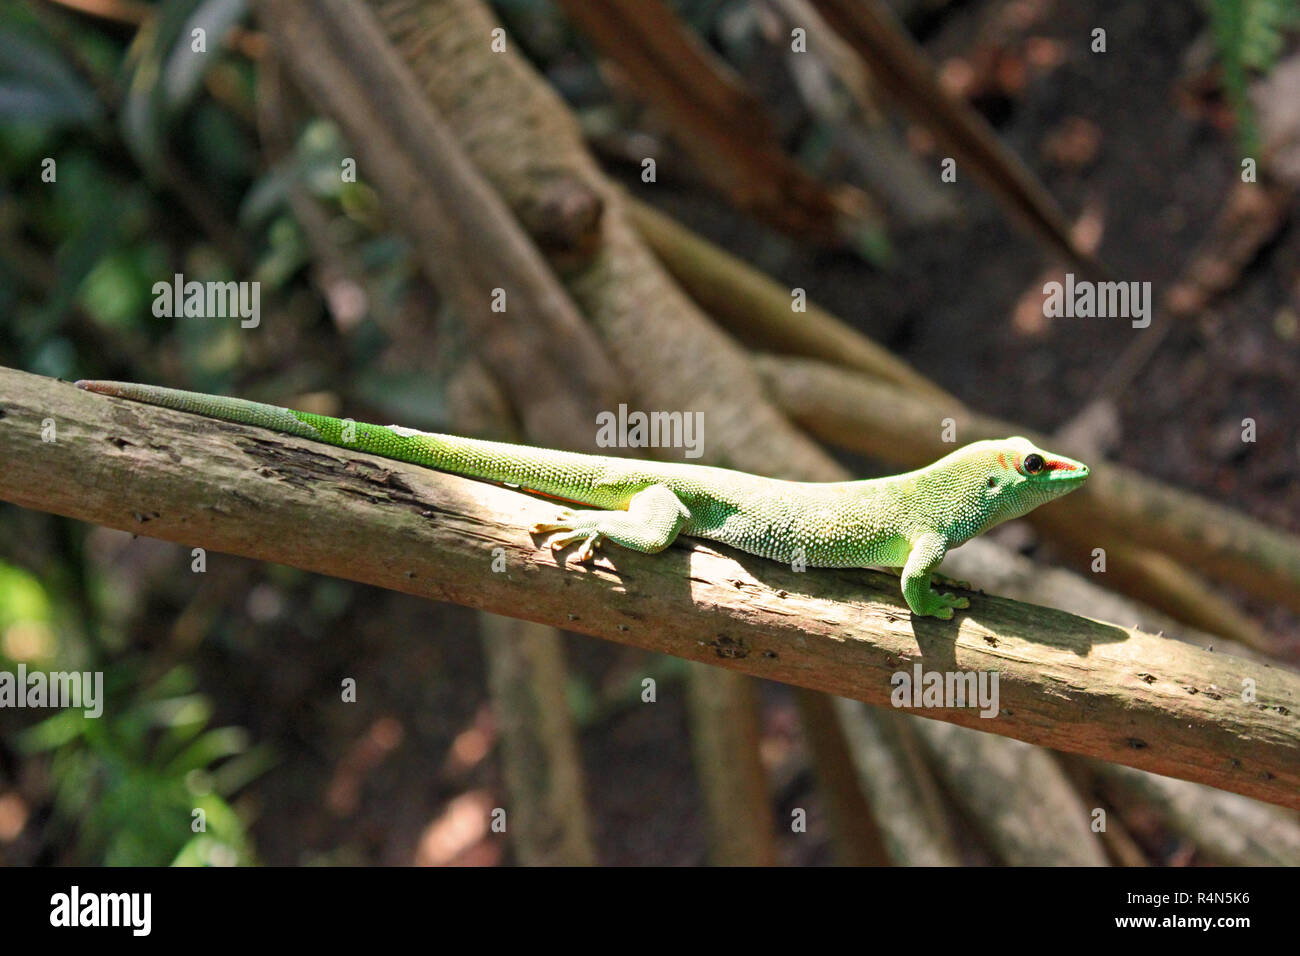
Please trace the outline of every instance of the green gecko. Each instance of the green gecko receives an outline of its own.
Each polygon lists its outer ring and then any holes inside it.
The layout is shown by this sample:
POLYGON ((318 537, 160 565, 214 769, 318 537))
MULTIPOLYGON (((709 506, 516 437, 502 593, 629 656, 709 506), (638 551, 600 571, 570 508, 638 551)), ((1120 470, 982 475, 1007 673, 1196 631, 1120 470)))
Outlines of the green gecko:
POLYGON ((1040 449, 1023 437, 973 442, 923 468, 900 475, 857 481, 810 483, 779 480, 716 467, 604 457, 360 423, 238 399, 130 383, 79 381, 77 386, 95 392, 286 433, 476 479, 498 483, 600 510, 564 510, 554 522, 535 524, 533 534, 553 534, 552 550, 578 542, 577 561, 588 561, 605 539, 639 552, 656 553, 668 547, 679 534, 719 542, 764 558, 813 567, 901 567, 901 594, 914 614, 949 619, 970 600, 934 590, 930 576, 949 549, 1081 486, 1090 473, 1087 465, 1040 449))

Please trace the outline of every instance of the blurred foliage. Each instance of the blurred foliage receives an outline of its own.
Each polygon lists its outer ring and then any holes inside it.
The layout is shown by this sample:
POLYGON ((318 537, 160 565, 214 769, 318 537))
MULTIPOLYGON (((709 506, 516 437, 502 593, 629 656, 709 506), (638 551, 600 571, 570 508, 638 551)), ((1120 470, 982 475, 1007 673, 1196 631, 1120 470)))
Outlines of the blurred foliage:
MULTIPOLYGON (((143 678, 143 662, 113 651, 83 632, 70 608, 79 603, 72 595, 58 592, 26 570, 0 561, 0 669, 14 675, 21 663, 30 671, 104 673, 100 716, 87 716, 85 709, 65 708, 18 733, 14 739, 20 754, 48 754, 54 817, 46 837, 51 846, 74 848, 75 857, 59 861, 121 865, 165 865, 171 863, 223 865, 252 862, 252 853, 243 824, 227 799, 269 765, 266 748, 251 748, 239 728, 210 728, 212 704, 194 690, 194 678, 185 668, 175 668, 155 681, 143 678)), ((96 619, 105 611, 92 596, 96 619)), ((35 712, 14 711, 16 717, 35 712)))
POLYGON ((1287 34, 1300 27, 1300 3, 1295 0, 1209 0, 1211 25, 1223 70, 1225 92, 1237 117, 1241 143, 1246 153, 1257 154, 1261 146, 1248 95, 1251 76, 1267 73, 1279 60, 1285 48, 1287 34))
MULTIPOLYGON (((266 389, 282 392, 321 384, 303 381, 312 371, 322 380, 333 378, 331 365, 288 368, 299 334, 328 318, 318 297, 303 295, 314 250, 289 208, 289 193, 296 188, 320 204, 331 223, 330 243, 354 244, 389 296, 370 303, 390 311, 398 305, 403 286, 387 280, 412 274, 405 245, 377 235, 377 199, 364 183, 341 183, 342 143, 331 124, 317 121, 286 133, 294 144, 290 156, 268 165, 254 125, 257 64, 225 48, 220 39, 246 10, 246 0, 165 0, 133 36, 116 24, 76 19, 59 7, 0 0, 0 255, 0 348, 9 363, 44 375, 148 378, 208 390, 231 390, 246 378, 294 376, 288 385, 267 381, 266 389), (198 281, 259 281, 263 317, 288 310, 285 333, 269 351, 229 320, 154 316, 155 286, 177 273, 198 281), (207 30, 206 53, 193 50, 193 30, 207 30)), ((383 343, 369 314, 352 336, 373 355, 383 343)))
POLYGON ((264 749, 249 749, 245 733, 237 728, 209 728, 211 705, 204 696, 193 693, 194 677, 186 668, 177 667, 152 684, 140 680, 133 667, 118 663, 105 676, 104 716, 94 719, 78 709, 66 709, 26 730, 19 738, 20 748, 28 753, 49 752, 57 826, 74 832, 79 858, 109 865, 233 865, 254 862, 244 825, 227 800, 231 795, 269 765, 264 749))

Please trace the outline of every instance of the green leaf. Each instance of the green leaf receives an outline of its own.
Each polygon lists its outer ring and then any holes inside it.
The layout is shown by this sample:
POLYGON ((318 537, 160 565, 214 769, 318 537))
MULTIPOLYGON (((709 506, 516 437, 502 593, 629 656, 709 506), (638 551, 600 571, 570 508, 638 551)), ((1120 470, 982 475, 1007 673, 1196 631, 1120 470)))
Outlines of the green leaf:
POLYGON ((238 727, 225 727, 207 731, 201 735, 166 765, 165 772, 168 776, 182 776, 196 770, 204 768, 217 761, 243 752, 247 749, 249 741, 247 732, 238 727))

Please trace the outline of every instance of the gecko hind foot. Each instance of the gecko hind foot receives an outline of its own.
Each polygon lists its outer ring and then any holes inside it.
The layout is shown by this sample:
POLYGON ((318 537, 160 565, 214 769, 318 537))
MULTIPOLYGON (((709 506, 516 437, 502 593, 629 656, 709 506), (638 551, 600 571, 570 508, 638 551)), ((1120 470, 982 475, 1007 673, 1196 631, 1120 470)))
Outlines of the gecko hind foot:
POLYGON ((597 523, 597 517, 603 512, 578 512, 568 509, 559 512, 556 520, 552 522, 538 522, 532 526, 531 533, 538 535, 547 535, 559 532, 548 543, 550 550, 557 552, 576 542, 582 542, 574 556, 575 562, 584 563, 593 559, 597 550, 601 548, 604 535, 598 528, 591 526, 597 523))
POLYGON ((580 529, 566 531, 551 539, 549 546, 552 551, 559 551, 578 541, 582 542, 573 558, 579 563, 584 563, 593 559, 596 551, 602 546, 603 536, 599 531, 580 529))
POLYGON ((547 534, 557 531, 567 531, 572 530, 572 521, 576 513, 568 508, 558 513, 556 522, 536 522, 530 529, 531 533, 536 535, 547 534))
POLYGON ((606 540, 626 548, 645 553, 656 553, 663 550, 672 543, 690 513, 672 491, 663 485, 653 485, 633 495, 626 510, 562 510, 555 521, 536 523, 532 529, 534 535, 560 532, 549 544, 554 551, 574 542, 582 542, 575 558, 580 562, 590 560, 606 540))

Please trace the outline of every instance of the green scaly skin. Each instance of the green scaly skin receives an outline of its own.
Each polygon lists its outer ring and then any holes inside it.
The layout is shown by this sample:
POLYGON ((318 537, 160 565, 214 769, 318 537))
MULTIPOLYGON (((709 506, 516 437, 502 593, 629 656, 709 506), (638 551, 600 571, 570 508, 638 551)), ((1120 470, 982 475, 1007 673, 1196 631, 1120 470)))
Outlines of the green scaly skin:
POLYGON ((578 561, 588 561, 605 539, 646 554, 662 551, 680 534, 716 541, 765 558, 812 567, 900 567, 902 595, 915 615, 951 619, 954 608, 968 608, 969 599, 933 590, 930 575, 951 548, 1079 487, 1089 476, 1087 465, 1040 449, 1022 437, 972 443, 923 468, 900 475, 868 480, 825 483, 790 482, 719 468, 588 455, 352 422, 243 400, 130 383, 80 381, 77 386, 100 393, 309 438, 328 444, 560 498, 598 510, 564 510, 555 522, 535 525, 533 533, 553 533, 552 549, 579 542, 578 561))

